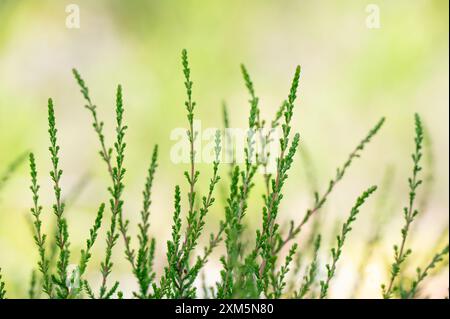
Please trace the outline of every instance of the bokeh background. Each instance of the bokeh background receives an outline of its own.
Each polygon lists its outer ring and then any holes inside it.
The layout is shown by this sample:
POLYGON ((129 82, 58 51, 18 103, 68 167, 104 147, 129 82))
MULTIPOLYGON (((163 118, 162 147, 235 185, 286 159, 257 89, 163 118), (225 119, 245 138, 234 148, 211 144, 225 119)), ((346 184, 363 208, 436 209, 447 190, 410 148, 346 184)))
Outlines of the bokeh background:
MULTIPOLYGON (((61 155, 63 193, 69 203, 67 214, 75 264, 99 203, 108 199, 106 186, 109 182, 105 168, 97 153, 97 141, 71 71, 76 66, 85 78, 105 126, 107 141, 112 142, 115 88, 119 82, 124 86, 127 132, 125 214, 131 221, 131 230, 135 232, 139 214, 142 188, 153 145, 160 144, 160 160, 153 195, 151 233, 158 239, 156 268, 160 274, 165 264, 165 241, 170 235, 173 188, 177 184, 187 187, 182 175, 187 166, 172 163, 169 156, 171 129, 186 126, 180 54, 183 47, 189 50, 194 86, 194 97, 198 104, 196 115, 204 127, 222 127, 221 104, 225 100, 229 106, 232 127, 245 127, 248 111, 248 99, 239 68, 239 63, 245 63, 253 78, 264 117, 269 119, 286 96, 296 64, 302 65, 299 99, 295 110, 294 127, 301 134, 303 147, 288 180, 280 214, 280 220, 300 219, 312 202, 313 189, 323 192, 336 168, 382 115, 388 118, 384 128, 354 164, 320 213, 324 242, 321 253, 322 273, 336 231, 361 190, 372 184, 382 184, 383 176, 391 176, 391 187, 381 199, 375 197, 362 211, 347 244, 332 286, 331 297, 351 297, 367 240, 380 216, 386 216, 381 243, 376 247, 374 259, 366 261, 365 280, 356 296, 380 298, 380 284, 386 280, 388 265, 393 259, 392 244, 399 242, 403 207, 408 199, 407 178, 410 174, 413 145, 413 113, 420 112, 428 135, 424 173, 426 180, 421 197, 423 209, 408 243, 414 250, 405 272, 413 277, 415 267, 423 265, 434 251, 448 241, 449 185, 449 128, 448 1, 437 0, 397 1, 328 1, 306 0, 284 1, 176 1, 0 0, 0 173, 23 152, 31 150, 36 153, 46 229, 50 229, 54 222, 50 208, 52 201, 46 120, 47 97, 52 97, 55 103, 61 155), (66 28, 66 6, 72 2, 80 7, 80 29, 66 28), (381 28, 368 29, 366 7, 370 2, 379 6, 381 28), (376 201, 385 201, 382 211, 376 209, 376 201)), ((37 255, 28 221, 31 198, 29 188, 28 165, 23 163, 0 191, 0 263, 10 297, 25 297, 31 272, 36 265, 37 255)), ((121 288, 128 297, 136 285, 123 256, 123 246, 120 240, 114 252, 115 268, 112 277, 121 281, 121 288)), ((246 221, 250 235, 260 226, 263 188, 260 184, 254 191, 246 221)), ((448 267, 430 278, 423 295, 440 298, 448 295, 448 267)), ((105 232, 103 227, 87 275, 94 284, 100 280, 98 265, 103 256, 105 232)), ((213 284, 218 275, 221 246, 207 265, 207 280, 213 284)), ((223 213, 222 205, 216 205, 207 218, 207 230, 215 230, 223 213)), ((208 165, 201 165, 200 192, 206 189, 210 171, 208 165)), ((225 176, 219 188, 226 189, 228 181, 225 176)))

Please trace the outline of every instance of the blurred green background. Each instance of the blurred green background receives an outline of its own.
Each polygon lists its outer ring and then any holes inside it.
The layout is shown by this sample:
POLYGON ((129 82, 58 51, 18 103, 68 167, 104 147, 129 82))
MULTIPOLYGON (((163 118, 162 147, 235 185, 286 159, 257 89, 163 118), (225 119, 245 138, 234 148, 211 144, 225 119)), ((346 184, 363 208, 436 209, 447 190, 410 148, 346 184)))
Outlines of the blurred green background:
MULTIPOLYGON (((232 127, 246 127, 248 112, 248 99, 239 68, 239 63, 245 63, 254 81, 264 118, 269 119, 286 96, 296 64, 302 65, 299 97, 293 121, 312 164, 307 166, 298 155, 287 185, 280 215, 281 220, 300 219, 313 200, 307 173, 312 170, 321 192, 352 149, 381 116, 387 116, 386 125, 353 166, 321 212, 325 242, 322 259, 326 262, 336 223, 344 218, 361 190, 371 184, 379 184, 387 167, 393 167, 393 185, 389 197, 389 221, 374 260, 369 262, 362 297, 380 297, 380 283, 386 279, 387 263, 392 260, 392 245, 399 241, 403 207, 407 199, 407 181, 411 168, 410 154, 413 149, 413 113, 420 112, 432 142, 428 152, 434 159, 424 166, 432 181, 429 202, 418 221, 410 245, 415 249, 408 272, 413 276, 415 267, 424 263, 440 234, 448 228, 449 197, 449 128, 448 1, 435 0, 401 1, 321 1, 313 0, 279 1, 234 0, 222 1, 151 1, 87 0, 65 1, 0 0, 0 173, 21 153, 29 149, 36 153, 46 227, 50 228, 53 222, 50 206, 52 202, 47 130, 47 97, 54 98, 61 149, 62 188, 71 203, 67 210, 73 251, 80 251, 99 203, 108 200, 106 186, 109 181, 97 151, 97 141, 71 71, 76 66, 85 79, 105 125, 107 140, 112 141, 115 92, 117 83, 123 84, 128 131, 127 136, 125 212, 135 232, 141 203, 141 192, 153 145, 160 144, 160 165, 154 187, 151 230, 158 240, 157 267, 159 273, 164 265, 165 241, 170 234, 173 188, 177 183, 187 187, 182 175, 187 166, 173 164, 169 157, 171 129, 186 126, 180 54, 183 47, 189 50, 196 103, 196 118, 201 119, 203 127, 221 127, 221 104, 224 99, 229 106, 232 127), (80 9, 80 29, 66 28, 66 5, 76 3, 80 9), (380 29, 366 27, 366 7, 371 2, 380 7, 380 29), (81 182, 82 191, 76 191, 81 182)), ((27 164, 23 164, 0 193, 0 263, 10 297, 24 296, 37 256, 27 219, 31 202, 27 164)), ((349 297, 364 244, 373 226, 375 212, 371 202, 362 212, 340 263, 338 277, 333 283, 331 297, 349 297)), ((113 254, 116 265, 113 278, 119 279, 127 297, 135 285, 128 264, 124 262, 123 247, 120 241, 113 254)), ((251 232, 261 224, 262 186, 254 190, 246 222, 251 232)), ((426 294, 439 298, 448 294, 448 270, 427 284, 426 294)), ((98 240, 88 276, 92 282, 99 282, 98 264, 103 257, 104 230, 98 240)), ((207 217, 207 230, 215 229, 224 211, 218 204, 207 217)), ((213 283, 220 266, 218 259, 219 249, 208 265, 207 279, 213 283)), ((209 165, 201 165, 201 190, 205 190, 210 173, 209 165)), ((225 177, 220 189, 226 189, 228 181, 225 177)), ((73 253, 73 264, 79 256, 73 253)))

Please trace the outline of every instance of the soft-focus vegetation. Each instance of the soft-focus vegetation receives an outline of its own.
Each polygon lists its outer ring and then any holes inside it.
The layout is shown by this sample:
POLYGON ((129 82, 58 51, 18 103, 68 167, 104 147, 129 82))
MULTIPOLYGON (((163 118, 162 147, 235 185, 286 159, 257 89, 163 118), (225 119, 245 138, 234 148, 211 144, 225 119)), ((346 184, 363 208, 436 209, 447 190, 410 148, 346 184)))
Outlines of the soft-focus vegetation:
MULTIPOLYGON (((183 113, 184 87, 177 61, 181 48, 189 47, 195 80, 195 119, 202 119, 202 128, 223 128, 222 105, 227 105, 229 127, 248 127, 248 103, 238 67, 244 61, 254 80, 254 90, 261 116, 269 127, 289 86, 288 76, 298 63, 302 65, 301 89, 290 124, 293 133, 300 132, 300 143, 285 185, 277 219, 283 237, 279 246, 276 277, 267 279, 276 288, 271 296, 277 297, 282 283, 278 279, 292 243, 298 244, 285 276, 284 296, 320 297, 319 281, 328 278, 326 263, 332 268, 335 258, 329 253, 349 214, 352 203, 370 184, 379 185, 377 190, 365 204, 339 258, 326 297, 381 297, 380 284, 389 286, 402 256, 392 254, 392 245, 402 246, 402 227, 410 223, 403 255, 412 247, 412 254, 400 263, 400 273, 393 279, 394 296, 442 298, 448 294, 448 260, 437 263, 448 241, 449 180, 448 121, 448 1, 379 1, 381 29, 368 29, 365 24, 367 3, 360 1, 239 1, 213 2, 197 1, 80 1, 81 29, 66 28, 65 1, 0 0, 0 228, 0 267, 8 298, 39 295, 25 281, 42 284, 37 264, 40 258, 33 240, 34 218, 30 213, 29 172, 24 162, 33 151, 40 181, 39 203, 42 207, 42 234, 49 234, 46 244, 52 274, 58 262, 70 272, 89 256, 83 276, 93 288, 100 287, 108 268, 105 254, 111 217, 106 186, 116 184, 98 157, 98 143, 88 125, 91 113, 80 107, 80 96, 68 70, 76 66, 88 81, 92 100, 98 106, 97 117, 105 122, 103 132, 106 141, 115 141, 115 84, 122 83, 125 94, 126 152, 122 211, 129 221, 127 232, 136 248, 143 242, 145 249, 130 248, 125 259, 121 252, 127 249, 123 233, 125 222, 117 224, 119 237, 109 262, 115 263, 105 288, 112 288, 117 281, 124 296, 142 295, 149 284, 165 273, 168 240, 172 240, 171 227, 175 184, 180 186, 180 207, 189 207, 189 186, 180 172, 191 169, 188 164, 174 164, 170 159, 170 132, 177 127, 187 127, 183 113), (410 224, 414 208, 406 220, 401 207, 409 207, 410 184, 404 181, 411 175, 411 117, 416 112, 421 115, 424 134, 421 179, 414 205, 419 213, 410 224), (47 172, 64 170, 59 184, 70 241, 69 265, 58 249, 55 231, 66 227, 51 214, 56 194, 47 172), (350 151, 382 115, 388 119, 359 160, 355 157, 344 178, 339 178, 350 151), (60 151, 57 170, 48 155, 47 110, 49 95, 53 100, 60 151), (151 226, 140 217, 150 211, 142 207, 142 186, 149 180, 144 173, 149 165, 157 143, 158 165, 151 194, 151 226), (104 221, 93 246, 86 243, 96 219, 102 212, 104 221), (313 211, 321 209, 302 225, 303 212, 313 211), (139 261, 140 255, 154 258, 153 267, 139 261), (280 244, 299 228, 303 229, 285 245, 280 244), (98 206, 105 201, 104 213, 98 206), (98 271, 102 262, 104 275, 98 271)), ((267 193, 269 177, 256 172, 242 223, 242 241, 252 243, 243 248, 249 251, 264 220, 262 208, 269 205, 260 196, 267 193)), ((232 165, 220 164, 217 175, 222 177, 214 188, 215 203, 208 210, 202 234, 220 234, 227 207, 237 204, 227 202, 233 181, 232 165)), ((200 271, 191 287, 197 287, 197 295, 212 295, 208 288, 227 275, 221 258, 235 246, 224 239, 209 256, 206 272, 200 271)), ((194 192, 208 195, 213 164, 197 163, 195 169, 201 172, 194 192)), ((203 247, 211 244, 209 236, 200 236, 191 256, 203 255, 203 247)), ((197 194, 195 210, 203 203, 197 194)), ((235 264, 233 255, 225 263, 235 264)), ((194 259, 185 264, 192 268, 194 259)), ((63 208, 57 205, 58 216, 63 208)), ((186 210, 180 216, 184 222, 186 210)))

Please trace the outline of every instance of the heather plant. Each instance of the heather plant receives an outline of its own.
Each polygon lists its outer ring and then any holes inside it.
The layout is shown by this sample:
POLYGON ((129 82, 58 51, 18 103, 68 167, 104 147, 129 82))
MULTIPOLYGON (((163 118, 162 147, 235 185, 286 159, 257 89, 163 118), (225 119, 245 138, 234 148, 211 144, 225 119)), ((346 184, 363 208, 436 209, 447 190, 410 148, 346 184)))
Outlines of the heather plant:
MULTIPOLYGON (((97 116, 96 107, 91 101, 88 89, 77 71, 73 68, 73 73, 81 89, 81 92, 87 104, 85 106, 91 113, 93 121, 92 125, 98 137, 101 148, 99 154, 107 166, 108 173, 111 179, 111 186, 107 188, 111 197, 109 201, 111 213, 110 227, 107 232, 105 256, 103 261, 100 266, 102 281, 98 296, 100 298, 109 299, 115 294, 119 286, 117 280, 108 289, 108 278, 113 269, 112 255, 112 251, 118 240, 120 231, 125 240, 126 256, 129 261, 134 263, 134 254, 130 249, 127 233, 128 222, 123 220, 123 216, 122 212, 123 206, 122 194, 124 188, 123 179, 126 171, 123 165, 126 144, 124 141, 125 133, 127 126, 123 125, 123 115, 124 111, 122 97, 122 89, 121 85, 117 85, 116 98, 116 141, 114 142, 115 158, 115 163, 113 156, 113 148, 106 146, 105 138, 103 132, 103 122, 99 121, 97 116)), ((91 298, 95 297, 94 293, 88 282, 84 280, 83 284, 87 293, 91 298)))
MULTIPOLYGON (((62 299, 78 297, 80 288, 80 282, 77 282, 84 273, 91 255, 90 251, 97 237, 97 233, 101 226, 101 221, 103 213, 103 205, 100 206, 94 225, 91 229, 89 238, 86 243, 86 249, 82 250, 78 271, 69 274, 68 268, 70 255, 69 242, 69 235, 67 221, 63 215, 65 205, 61 198, 60 180, 63 172, 60 168, 59 163, 59 152, 60 148, 57 142, 57 132, 54 108, 52 99, 48 99, 48 121, 50 141, 49 151, 51 156, 52 168, 50 175, 52 181, 55 198, 55 203, 52 207, 57 223, 57 230, 55 236, 55 241, 59 254, 55 271, 52 270, 50 260, 46 246, 48 235, 43 233, 41 215, 43 211, 43 207, 39 203, 39 194, 40 186, 37 180, 37 169, 34 154, 30 153, 29 158, 30 168, 31 184, 30 188, 32 193, 33 203, 31 211, 33 217, 34 235, 34 240, 37 247, 39 255, 38 268, 42 276, 42 291, 50 298, 58 298, 62 299)), ((36 281, 33 274, 31 282, 31 286, 29 295, 34 296, 34 288, 36 281)))
POLYGON ((391 267, 391 276, 388 285, 382 285, 383 295, 384 298, 390 298, 395 290, 399 290, 395 285, 395 281, 400 273, 402 265, 412 252, 411 249, 406 248, 406 242, 411 224, 419 213, 414 206, 418 188, 422 183, 419 174, 422 169, 421 165, 422 154, 423 130, 420 117, 416 113, 415 118, 415 130, 416 134, 415 139, 415 151, 412 155, 413 167, 412 177, 408 178, 409 192, 409 197, 408 206, 403 208, 403 212, 405 223, 401 231, 401 242, 400 246, 394 244, 394 261, 391 267))
POLYGON ((205 249, 204 256, 198 258, 194 265, 190 265, 190 257, 198 244, 199 239, 205 224, 205 217, 215 201, 214 194, 214 190, 216 185, 220 179, 218 172, 221 149, 220 133, 216 131, 215 142, 215 158, 213 164, 213 171, 209 186, 207 195, 202 197, 199 210, 195 206, 195 199, 197 194, 195 188, 200 173, 195 167, 196 150, 194 145, 199 133, 194 130, 193 124, 195 103, 192 98, 192 89, 193 85, 188 61, 187 50, 182 50, 182 64, 187 98, 185 104, 189 128, 187 132, 190 148, 190 171, 183 172, 189 186, 188 197, 188 210, 186 220, 187 224, 184 236, 184 240, 181 239, 181 227, 182 221, 180 215, 181 211, 180 200, 180 189, 178 184, 175 189, 175 207, 172 230, 172 240, 167 242, 167 257, 168 265, 164 270, 164 274, 161 280, 161 287, 157 290, 159 296, 165 296, 173 298, 192 298, 196 296, 196 289, 193 284, 210 253, 220 239, 221 230, 217 236, 211 235, 210 240, 210 247, 205 249))
POLYGON ((334 276, 336 271, 336 266, 339 259, 342 253, 342 251, 346 238, 348 234, 352 230, 351 226, 356 219, 359 212, 360 208, 365 202, 368 198, 377 188, 376 186, 372 186, 365 191, 361 196, 357 198, 356 203, 352 208, 349 216, 342 226, 341 233, 336 237, 337 241, 336 247, 331 249, 332 263, 326 265, 327 275, 326 280, 320 282, 321 289, 320 296, 321 300, 327 296, 329 285, 331 280, 334 276))
MULTIPOLYGON (((75 270, 71 271, 68 266, 73 258, 69 237, 69 225, 66 218, 66 201, 61 188, 63 174, 55 110, 52 98, 48 100, 48 129, 50 144, 49 148, 51 164, 50 179, 52 183, 54 203, 52 209, 56 229, 46 234, 42 225, 46 211, 40 202, 40 187, 34 152, 29 154, 32 201, 31 213, 34 239, 38 254, 37 269, 32 272, 28 292, 29 298, 53 298, 124 298, 121 282, 111 280, 119 239, 123 242, 124 250, 120 256, 126 260, 136 281, 136 288, 131 295, 136 298, 272 298, 327 298, 345 249, 351 245, 350 233, 366 202, 376 190, 378 186, 371 186, 358 197, 345 221, 335 225, 337 235, 329 257, 323 252, 325 232, 319 214, 338 184, 347 173, 350 167, 383 126, 385 119, 381 118, 351 152, 321 193, 314 176, 308 176, 314 195, 313 204, 298 221, 290 221, 287 228, 282 227, 282 203, 290 174, 295 167, 298 150, 303 146, 299 133, 294 132, 293 120, 300 83, 301 70, 299 65, 295 70, 287 96, 280 104, 271 120, 263 119, 254 83, 246 67, 241 65, 243 80, 249 95, 248 129, 245 138, 243 164, 236 161, 234 151, 226 146, 233 145, 233 138, 226 130, 231 127, 228 108, 224 102, 222 109, 224 131, 218 129, 214 137, 213 158, 208 185, 204 194, 200 193, 200 171, 197 163, 199 134, 194 125, 197 107, 194 97, 194 86, 187 51, 183 49, 181 58, 186 96, 183 109, 186 113, 186 135, 189 147, 188 169, 182 173, 186 181, 186 195, 179 185, 174 185, 171 237, 166 243, 158 243, 151 231, 151 216, 167 216, 159 212, 151 212, 153 187, 157 186, 158 146, 153 146, 142 192, 142 206, 136 214, 139 218, 135 238, 130 230, 129 213, 124 208, 126 137, 125 105, 122 85, 117 86, 115 104, 115 139, 110 145, 106 140, 103 123, 99 117, 87 85, 77 70, 72 71, 92 120, 92 126, 98 142, 100 159, 104 164, 110 184, 106 187, 109 204, 100 203, 75 270), (87 269, 102 227, 106 229, 106 245, 97 269, 101 280, 97 288, 87 280, 87 269), (215 283, 211 284, 205 278, 207 263, 215 249, 221 249, 219 258, 221 269, 215 283), (217 230, 204 239, 206 221, 212 209, 223 210, 217 230), (246 215, 249 209, 258 212, 262 222, 254 233, 247 231, 246 215), (253 206, 249 196, 259 181, 258 170, 262 172, 262 206, 253 206), (155 266, 157 244, 166 251, 163 270, 160 274, 155 266), (225 200, 222 207, 216 199, 218 190, 222 190, 225 200), (272 173, 268 168, 270 158, 275 158, 276 168, 272 173), (308 226, 310 232, 305 239, 299 240, 300 233, 308 226), (224 155, 229 165, 225 168, 221 166, 224 155), (227 178, 221 177, 221 169, 227 169, 227 178), (278 140, 274 137, 277 129, 282 133, 278 140), (271 153, 273 144, 278 148, 277 154, 271 153), (104 217, 110 222, 106 225, 103 221, 104 217), (203 240, 207 244, 201 249, 203 240)), ((443 265, 448 255, 448 243, 444 248, 440 245, 430 260, 416 270, 415 278, 408 277, 404 263, 411 253, 406 240, 411 236, 411 226, 418 214, 416 196, 422 182, 420 177, 424 130, 420 117, 415 114, 415 150, 413 156, 413 171, 408 183, 409 189, 408 205, 404 209, 404 225, 401 231, 401 243, 394 247, 394 261, 391 267, 388 284, 383 286, 383 298, 416 298, 421 296, 421 287, 438 267, 443 265)), ((390 216, 385 201, 391 190, 388 169, 376 209, 384 212, 381 219, 374 219, 376 225, 366 244, 366 259, 371 259, 390 216)), ((22 159, 18 158, 0 178, 0 189, 22 159)), ((6 289, 0 268, 0 299, 6 298, 6 289)), ((303 153, 302 160, 312 163, 308 153, 303 153)), ((363 261, 359 268, 361 273, 365 270, 363 261)))
POLYGON ((11 176, 18 168, 22 163, 26 161, 28 155, 28 151, 23 153, 18 156, 9 164, 5 170, 0 173, 0 194, 11 177, 11 176))
MULTIPOLYGON (((11 176, 18 168, 27 158, 28 152, 26 152, 20 155, 11 162, 5 170, 0 173, 0 194, 7 183, 11 176)), ((3 280, 2 275, 2 270, 0 266, 0 299, 4 299, 6 294, 5 283, 3 280)))
POLYGON ((0 269, 0 299, 5 299, 6 292, 5 288, 5 284, 2 279, 1 268, 0 269))
POLYGON ((412 249, 407 248, 407 240, 413 222, 419 214, 419 210, 415 208, 418 188, 423 182, 419 175, 422 170, 421 162, 423 155, 423 151, 424 131, 422 122, 419 115, 415 113, 415 151, 411 156, 413 161, 412 176, 408 179, 409 193, 407 206, 403 208, 404 225, 401 230, 401 240, 400 245, 394 245, 394 261, 391 266, 390 277, 389 283, 381 285, 383 298, 388 299, 397 293, 401 298, 411 298, 416 295, 418 286, 427 276, 429 271, 439 263, 443 261, 445 255, 448 255, 448 245, 434 256, 431 261, 423 270, 419 266, 416 271, 417 275, 416 279, 412 282, 410 290, 405 291, 401 285, 397 285, 396 281, 400 274, 403 265, 407 259, 412 253, 412 249))
MULTIPOLYGON (((301 299, 305 297, 311 289, 313 285, 316 281, 318 273, 318 253, 320 248, 321 242, 321 235, 317 235, 317 236, 314 242, 314 248, 312 261, 309 265, 305 270, 305 275, 303 276, 303 280, 300 286, 299 290, 294 292, 294 298, 298 298, 301 299)), ((298 270, 297 272, 293 272, 298 275, 298 270)))

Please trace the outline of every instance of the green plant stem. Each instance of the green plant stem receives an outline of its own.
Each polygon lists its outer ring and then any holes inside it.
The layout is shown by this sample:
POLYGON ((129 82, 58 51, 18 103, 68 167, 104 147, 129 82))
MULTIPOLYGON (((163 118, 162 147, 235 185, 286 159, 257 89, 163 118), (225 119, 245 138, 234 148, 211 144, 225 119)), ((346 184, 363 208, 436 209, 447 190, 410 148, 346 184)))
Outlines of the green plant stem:
MULTIPOLYGON (((148 289, 155 276, 152 265, 153 265, 154 249, 155 241, 149 239, 148 233, 150 226, 149 222, 151 201, 151 194, 156 168, 157 168, 158 146, 156 145, 153 150, 150 167, 149 167, 143 194, 143 207, 141 213, 141 221, 138 226, 139 230, 138 241, 139 239, 139 246, 135 269, 135 275, 138 281, 140 292, 136 295, 142 298, 148 298, 148 289)), ((133 267, 134 262, 133 259, 131 262, 133 267)))
POLYGON ((342 227, 341 233, 337 237, 337 244, 336 248, 331 249, 332 260, 331 265, 329 264, 326 265, 327 271, 327 275, 326 280, 321 282, 321 287, 320 298, 323 299, 327 297, 329 285, 332 278, 334 277, 337 263, 342 253, 343 246, 344 246, 347 235, 352 230, 351 225, 355 221, 361 207, 377 188, 376 186, 372 186, 365 191, 361 196, 357 198, 356 203, 351 210, 350 215, 342 227))
MULTIPOLYGON (((122 212, 123 202, 121 198, 123 191, 123 178, 126 170, 123 168, 124 152, 126 145, 123 140, 127 127, 123 125, 123 112, 122 89, 120 85, 117 87, 116 98, 116 142, 113 144, 116 152, 116 162, 113 166, 112 159, 112 148, 107 148, 105 142, 103 131, 104 124, 98 120, 96 109, 96 105, 93 104, 89 95, 89 91, 84 81, 79 74, 77 70, 73 69, 73 73, 78 84, 81 92, 87 104, 85 106, 91 113, 93 120, 93 127, 98 137, 101 146, 100 155, 103 160, 107 165, 107 169, 112 181, 112 187, 108 188, 111 196, 110 202, 111 216, 110 228, 107 233, 107 244, 105 258, 101 265, 102 281, 100 291, 100 298, 107 299, 114 294, 118 287, 117 281, 108 292, 106 286, 108 277, 112 270, 113 264, 111 260, 112 254, 112 250, 116 243, 119 236, 117 233, 117 222, 119 225, 119 229, 125 242, 125 253, 128 260, 133 259, 133 252, 130 248, 129 243, 129 238, 126 233, 127 229, 127 222, 124 222, 122 212)), ((88 295, 91 295, 88 288, 86 288, 88 295)))
POLYGON ((1 274, 2 269, 0 267, 0 300, 2 299, 6 299, 6 294, 5 283, 2 279, 2 272, 1 274))
POLYGON ((423 130, 421 120, 418 114, 415 114, 415 151, 412 155, 413 163, 413 168, 412 177, 408 179, 409 191, 409 198, 408 207, 405 207, 403 212, 405 223, 401 231, 402 240, 401 238, 400 249, 396 244, 394 247, 394 261, 391 267, 391 276, 388 285, 382 285, 382 290, 383 298, 388 299, 392 297, 395 281, 399 274, 401 266, 406 259, 411 253, 411 249, 406 249, 406 242, 408 235, 409 229, 416 216, 418 215, 418 211, 414 209, 414 205, 416 196, 417 189, 423 181, 419 179, 419 173, 422 169, 420 165, 422 154, 423 130))
POLYGON ((327 190, 320 196, 317 193, 315 196, 315 202, 314 206, 310 209, 308 209, 304 217, 300 223, 295 227, 293 223, 286 237, 278 244, 274 250, 275 254, 279 252, 288 242, 296 237, 301 231, 304 226, 315 213, 320 210, 327 200, 328 197, 334 189, 337 183, 342 180, 347 170, 350 166, 353 160, 360 157, 360 153, 365 147, 372 139, 377 133, 385 122, 385 118, 383 116, 379 121, 369 132, 368 134, 357 146, 350 154, 342 167, 337 169, 336 174, 334 178, 330 180, 327 190))
POLYGON ((310 290, 316 279, 318 270, 318 252, 320 248, 321 242, 321 237, 319 234, 314 241, 314 246, 313 259, 311 263, 307 269, 306 268, 306 273, 303 278, 303 282, 298 292, 295 292, 294 297, 300 299, 305 297, 306 295, 310 290))
POLYGON ((436 267, 437 264, 440 263, 449 252, 449 246, 447 243, 447 246, 439 252, 433 256, 433 257, 429 264, 422 270, 421 268, 417 268, 416 273, 416 278, 413 282, 410 290, 407 294, 407 298, 415 298, 419 288, 419 286, 425 279, 428 275, 431 270, 436 267))
POLYGON ((57 227, 56 242, 59 252, 59 257, 57 263, 57 273, 58 277, 52 275, 52 279, 57 285, 56 291, 58 298, 67 298, 69 294, 69 290, 67 286, 68 278, 67 267, 68 269, 70 254, 69 245, 69 239, 67 221, 63 215, 65 207, 65 205, 61 198, 61 191, 60 182, 62 174, 62 171, 59 167, 59 152, 60 148, 57 142, 57 136, 56 121, 52 99, 48 99, 48 120, 49 126, 50 146, 49 150, 51 155, 52 167, 50 175, 54 185, 55 204, 53 206, 53 211, 56 217, 57 227))

